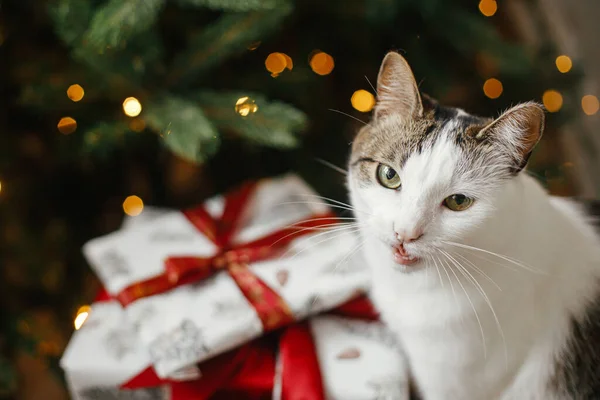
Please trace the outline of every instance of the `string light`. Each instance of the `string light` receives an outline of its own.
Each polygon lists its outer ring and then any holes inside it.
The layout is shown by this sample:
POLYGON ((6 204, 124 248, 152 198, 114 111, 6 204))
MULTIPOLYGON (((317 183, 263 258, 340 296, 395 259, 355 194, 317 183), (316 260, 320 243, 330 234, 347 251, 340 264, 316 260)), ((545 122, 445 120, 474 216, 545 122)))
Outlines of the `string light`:
POLYGON ((2 183, 0 180, 0 194, 2 191, 2 183))
POLYGON ((549 112, 556 112, 560 110, 563 104, 563 97, 558 91, 554 90, 548 90, 543 93, 542 100, 545 107, 549 112))
POLYGON ((325 52, 317 51, 310 58, 309 63, 313 71, 319 75, 327 75, 331 73, 335 65, 333 57, 325 52))
POLYGON ((291 58, 286 54, 278 52, 273 53, 269 54, 265 61, 265 65, 266 69, 270 72, 273 77, 276 77, 287 68, 290 70, 293 68, 293 63, 291 58))
POLYGON ((74 327, 77 331, 78 330, 82 327, 84 323, 87 319, 91 310, 91 306, 85 305, 79 308, 77 312, 76 316, 74 320, 74 327))
POLYGON ((127 197, 123 203, 123 209, 125 213, 130 216, 136 216, 140 214, 143 210, 144 205, 142 199, 137 196, 133 195, 127 197))
POLYGON ((494 0, 481 0, 479 3, 479 9, 482 14, 487 17, 490 17, 494 15, 497 11, 497 2, 494 0))
POLYGON ((583 110, 586 115, 590 116, 595 114, 599 111, 600 107, 600 105, 599 101, 597 97, 593 95, 584 95, 581 101, 581 105, 583 110))
POLYGON ((67 95, 72 101, 77 102, 81 100, 84 96, 84 89, 78 84, 72 84, 67 90, 67 95))
POLYGON ((499 98, 503 91, 503 85, 498 79, 494 78, 490 78, 485 81, 483 88, 484 93, 488 98, 493 99, 499 98))
POLYGON ((141 113, 142 109, 141 102, 140 104, 139 100, 134 97, 129 97, 124 100, 123 105, 123 109, 125 114, 130 117, 135 117, 139 115, 141 113))
POLYGON ((65 117, 61 118, 57 125, 59 132, 66 135, 71 134, 76 131, 77 127, 77 123, 76 122, 73 118, 69 117, 65 117))
POLYGON ((562 73, 566 73, 570 71, 572 67, 572 61, 568 56, 564 55, 559 55, 556 59, 555 63, 558 70, 562 73))
POLYGON ((255 101, 247 96, 239 98, 236 102, 235 109, 237 113, 243 117, 247 117, 250 113, 254 113, 258 110, 258 106, 255 103, 255 101))
POLYGON ((252 42, 248 47, 247 46, 248 50, 252 51, 256 49, 260 46, 261 42, 262 41, 255 41, 257 42, 252 42))
POLYGON ((353 107, 357 110, 361 112, 369 112, 374 107, 375 103, 375 97, 369 92, 365 90, 361 89, 354 92, 351 98, 351 103, 353 107))

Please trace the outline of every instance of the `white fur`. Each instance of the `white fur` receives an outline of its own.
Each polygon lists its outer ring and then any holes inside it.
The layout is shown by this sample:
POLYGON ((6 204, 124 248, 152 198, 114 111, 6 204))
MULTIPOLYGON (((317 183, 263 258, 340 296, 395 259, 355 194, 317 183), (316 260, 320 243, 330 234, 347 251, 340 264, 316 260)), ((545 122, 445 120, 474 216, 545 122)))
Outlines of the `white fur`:
POLYGON ((394 165, 402 180, 402 189, 396 192, 376 184, 362 188, 349 172, 349 188, 365 244, 364 250, 372 271, 373 286, 372 296, 384 319, 397 334, 407 354, 411 370, 425 400, 504 400, 553 399, 547 388, 555 355, 564 345, 570 315, 580 315, 588 298, 595 294, 600 262, 600 245, 593 231, 574 207, 566 201, 550 197, 536 181, 523 172, 514 178, 495 185, 475 184, 455 174, 462 156, 459 149, 442 135, 433 147, 409 158, 402 169, 394 165), (420 240, 405 245, 408 251, 423 258, 419 266, 402 267, 394 263, 391 248, 396 232, 423 229, 425 234, 420 240), (477 201, 467 211, 453 212, 440 205, 445 197, 457 193, 477 197, 477 201), (438 247, 450 253, 480 284, 494 311, 473 283, 449 260, 440 267, 445 257, 438 252, 438 247), (514 263, 488 253, 447 245, 444 241, 453 241, 509 257, 514 263), (491 282, 464 260, 472 263, 496 283, 491 282))

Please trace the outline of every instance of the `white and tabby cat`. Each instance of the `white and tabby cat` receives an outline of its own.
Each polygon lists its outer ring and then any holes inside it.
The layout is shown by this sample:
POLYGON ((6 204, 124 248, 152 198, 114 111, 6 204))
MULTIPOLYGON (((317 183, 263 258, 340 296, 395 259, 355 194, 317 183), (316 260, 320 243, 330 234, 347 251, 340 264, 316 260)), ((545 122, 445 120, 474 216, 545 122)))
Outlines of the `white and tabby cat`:
POLYGON ((399 54, 391 52, 385 57, 378 78, 378 100, 372 121, 359 132, 353 144, 348 177, 351 198, 365 243, 364 251, 373 273, 372 299, 404 347, 412 374, 421 397, 426 400, 600 399, 600 241, 573 202, 549 196, 535 180, 522 171, 544 128, 544 110, 535 102, 516 105, 494 120, 472 116, 459 109, 443 107, 420 93, 409 66, 399 54))

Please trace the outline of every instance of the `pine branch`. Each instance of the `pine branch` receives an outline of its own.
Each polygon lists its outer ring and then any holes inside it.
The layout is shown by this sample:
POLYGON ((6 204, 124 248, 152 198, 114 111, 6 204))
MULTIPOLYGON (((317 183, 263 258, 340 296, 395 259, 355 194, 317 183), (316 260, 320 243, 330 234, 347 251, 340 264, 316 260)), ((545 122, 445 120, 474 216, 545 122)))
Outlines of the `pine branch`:
POLYGON ((231 92, 214 92, 207 91, 197 94, 196 98, 208 117, 218 129, 230 131, 262 145, 279 148, 294 148, 298 143, 296 133, 306 127, 307 119, 305 114, 293 107, 281 102, 268 102, 263 95, 253 93, 231 92), (237 100, 244 97, 249 97, 257 107, 256 112, 250 112, 245 118, 236 111, 235 106, 237 100))
POLYGON ((201 163, 214 154, 218 149, 220 142, 220 138, 214 126, 199 107, 193 102, 182 98, 166 95, 147 105, 144 117, 149 127, 158 132, 163 139, 166 146, 173 152, 182 158, 195 163, 201 163))
POLYGON ((83 143, 82 150, 86 153, 90 153, 96 156, 105 156, 109 154, 118 147, 124 144, 127 136, 136 134, 129 129, 128 125, 125 121, 119 120, 121 121, 101 122, 83 132, 83 143))
POLYGON ((153 25, 158 16, 160 11, 165 3, 165 0, 111 0, 96 12, 91 20, 89 28, 85 34, 86 44, 98 50, 103 50, 108 47, 115 47, 124 46, 126 40, 146 30, 153 25))
POLYGON ((396 0, 370 0, 365 2, 365 8, 366 16, 369 22, 378 26, 392 23, 396 17, 402 5, 400 1, 396 0))
POLYGON ((291 5, 286 4, 272 11, 262 11, 256 12, 227 14, 221 17, 217 22, 210 26, 201 34, 192 40, 188 49, 176 57, 171 68, 171 73, 168 79, 169 86, 181 85, 196 77, 230 56, 244 51, 250 43, 260 39, 280 26, 285 17, 291 13, 292 9, 291 5))
POLYGON ((205 7, 216 10, 220 10, 238 12, 265 10, 272 10, 283 5, 289 5, 291 0, 176 0, 180 5, 185 6, 205 7))
POLYGON ((465 56, 471 56, 477 51, 482 50, 494 57, 500 71, 507 74, 524 75, 532 72, 532 61, 527 55, 521 46, 504 41, 493 26, 478 15, 464 10, 453 10, 451 6, 450 9, 443 13, 443 20, 435 22, 445 27, 442 32, 447 43, 465 56))
POLYGON ((49 14, 54 23, 54 28, 57 34, 66 44, 70 46, 74 44, 81 38, 87 27, 92 14, 92 6, 90 1, 72 0, 60 0, 49 7, 49 14))

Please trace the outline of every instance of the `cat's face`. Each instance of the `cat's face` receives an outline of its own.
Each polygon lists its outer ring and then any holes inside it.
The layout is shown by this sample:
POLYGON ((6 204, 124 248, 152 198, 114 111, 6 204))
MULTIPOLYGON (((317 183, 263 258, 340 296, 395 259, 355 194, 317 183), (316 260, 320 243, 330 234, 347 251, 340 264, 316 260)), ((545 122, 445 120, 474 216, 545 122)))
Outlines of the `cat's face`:
POLYGON ((474 228, 483 223, 501 196, 502 184, 522 171, 533 148, 541 136, 544 115, 541 107, 533 103, 522 104, 511 109, 495 120, 472 116, 459 109, 442 107, 429 98, 422 100, 409 67, 405 60, 396 53, 391 53, 384 59, 378 80, 378 101, 373 120, 359 132, 353 144, 349 170, 349 185, 356 213, 367 235, 372 235, 390 248, 390 259, 410 270, 409 266, 418 266, 421 259, 444 247, 444 242, 458 242, 474 228))

